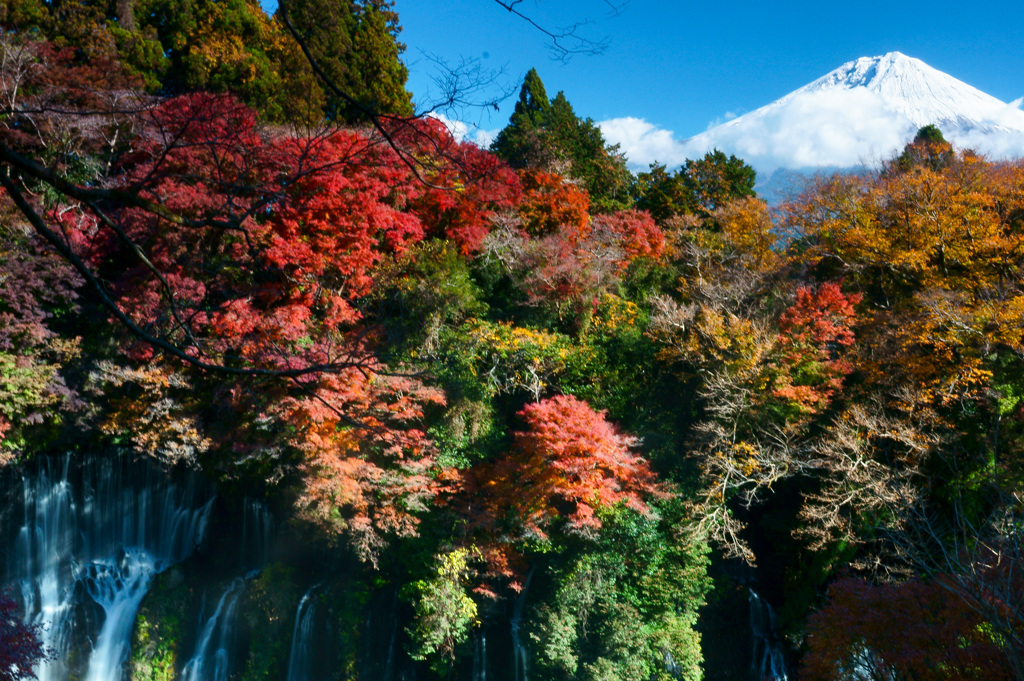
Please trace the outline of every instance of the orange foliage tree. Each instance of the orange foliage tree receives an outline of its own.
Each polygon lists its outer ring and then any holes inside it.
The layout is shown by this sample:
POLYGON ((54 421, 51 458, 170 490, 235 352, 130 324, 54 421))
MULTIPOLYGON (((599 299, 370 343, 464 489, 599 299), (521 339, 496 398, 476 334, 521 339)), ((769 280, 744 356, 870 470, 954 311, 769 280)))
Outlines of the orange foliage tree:
POLYGON ((570 395, 560 395, 527 405, 517 414, 525 426, 525 430, 514 432, 512 449, 498 461, 476 467, 470 473, 470 489, 479 497, 471 502, 473 524, 484 534, 488 558, 507 574, 511 549, 507 544, 509 535, 516 540, 534 538, 545 540, 552 530, 589 535, 601 527, 599 511, 621 503, 640 512, 647 512, 645 496, 662 494, 663 490, 646 460, 630 450, 639 443, 636 439, 625 435, 585 402, 570 395))
POLYGON ((589 214, 590 202, 588 193, 557 174, 541 171, 527 170, 520 173, 524 194, 523 200, 518 209, 524 228, 529 235, 542 236, 550 234, 564 227, 570 239, 584 238, 590 232, 590 219, 589 214))

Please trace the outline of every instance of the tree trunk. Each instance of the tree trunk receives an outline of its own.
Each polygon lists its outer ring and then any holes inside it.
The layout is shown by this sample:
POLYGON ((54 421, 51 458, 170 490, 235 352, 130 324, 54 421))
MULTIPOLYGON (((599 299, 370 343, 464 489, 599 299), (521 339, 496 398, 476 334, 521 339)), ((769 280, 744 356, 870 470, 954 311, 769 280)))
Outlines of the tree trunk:
POLYGON ((119 25, 125 30, 132 32, 136 30, 132 4, 132 0, 116 0, 116 14, 119 25))

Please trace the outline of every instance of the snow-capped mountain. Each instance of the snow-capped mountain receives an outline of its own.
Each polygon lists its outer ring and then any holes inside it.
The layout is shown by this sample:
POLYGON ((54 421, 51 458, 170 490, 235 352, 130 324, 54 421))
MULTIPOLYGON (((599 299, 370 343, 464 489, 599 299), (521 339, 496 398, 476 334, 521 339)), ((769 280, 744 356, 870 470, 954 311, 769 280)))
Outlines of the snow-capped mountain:
POLYGON ((688 158, 696 158, 714 147, 741 157, 764 174, 776 168, 848 167, 858 165, 871 165, 901 149, 924 124, 936 124, 950 142, 997 157, 1024 156, 1024 113, 1019 108, 1021 100, 1008 104, 902 53, 892 52, 883 56, 856 59, 766 106, 715 127, 680 144, 688 158))

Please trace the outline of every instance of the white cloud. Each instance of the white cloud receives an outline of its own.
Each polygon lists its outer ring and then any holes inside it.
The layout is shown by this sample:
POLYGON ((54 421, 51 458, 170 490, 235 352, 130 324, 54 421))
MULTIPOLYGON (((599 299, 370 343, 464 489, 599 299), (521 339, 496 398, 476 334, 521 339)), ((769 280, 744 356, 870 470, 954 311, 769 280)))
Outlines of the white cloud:
POLYGON ((636 171, 646 171, 651 163, 657 161, 671 168, 677 167, 686 161, 686 155, 680 142, 676 140, 672 131, 660 128, 642 118, 625 117, 600 121, 598 125, 606 141, 610 144, 618 144, 626 155, 630 169, 636 171))
POLYGON ((674 169, 688 158, 698 158, 716 148, 741 158, 764 174, 780 167, 797 168, 870 164, 893 153, 906 143, 916 129, 907 118, 888 109, 879 96, 865 90, 846 90, 801 95, 737 118, 730 112, 725 115, 727 121, 689 139, 678 140, 672 131, 661 128, 643 119, 629 117, 613 119, 598 123, 607 141, 620 144, 633 170, 645 170, 654 159, 674 169))
POLYGON ((890 155, 903 146, 917 129, 906 116, 888 108, 880 96, 863 88, 803 93, 719 126, 683 142, 682 146, 689 157, 697 157, 716 147, 744 159, 760 172, 769 172, 779 167, 794 168, 871 164, 890 155))
MULTIPOLYGON (((801 169, 877 165, 880 160, 893 156, 911 139, 919 127, 904 114, 889 107, 880 95, 864 88, 802 92, 742 116, 727 112, 723 117, 726 121, 696 136, 681 140, 674 133, 642 118, 624 116, 597 123, 608 143, 619 144, 634 172, 646 171, 655 160, 673 169, 716 148, 739 157, 754 167, 763 178, 778 168, 801 169)), ((1024 113, 1020 107, 1023 100, 1017 100, 990 114, 984 126, 971 129, 945 130, 948 139, 958 146, 975 149, 994 158, 1024 157, 1024 113)), ((437 114, 432 114, 447 125, 457 138, 470 140, 486 148, 500 130, 487 130, 437 114)))
MULTIPOLYGON (((656 159, 670 168, 678 167, 688 158, 698 158, 715 148, 737 156, 753 166, 762 177, 779 168, 800 169, 873 165, 896 154, 911 139, 919 127, 905 115, 887 106, 881 96, 863 88, 800 93, 738 118, 725 114, 727 121, 689 139, 678 140, 673 132, 643 119, 630 117, 612 119, 598 123, 607 141, 620 144, 633 171, 644 171, 656 159)), ((1024 112, 1019 108, 1023 100, 1017 100, 998 111, 992 112, 986 125, 972 129, 946 130, 947 138, 957 146, 975 149, 994 158, 1024 157, 1024 112)))
POLYGON ((972 149, 994 159, 1009 158, 1024 158, 1024 133, 1009 130, 983 131, 974 130, 963 134, 951 136, 950 140, 960 147, 972 149))
POLYGON ((1024 157, 1024 112, 1020 108, 1024 98, 1019 98, 991 114, 990 118, 996 129, 990 130, 972 129, 959 134, 951 135, 950 139, 960 146, 973 149, 994 158, 1024 157))
POLYGON ((427 115, 436 119, 445 125, 457 141, 469 141, 485 149, 489 147, 501 129, 486 130, 475 125, 458 120, 449 118, 441 113, 432 112, 427 115))

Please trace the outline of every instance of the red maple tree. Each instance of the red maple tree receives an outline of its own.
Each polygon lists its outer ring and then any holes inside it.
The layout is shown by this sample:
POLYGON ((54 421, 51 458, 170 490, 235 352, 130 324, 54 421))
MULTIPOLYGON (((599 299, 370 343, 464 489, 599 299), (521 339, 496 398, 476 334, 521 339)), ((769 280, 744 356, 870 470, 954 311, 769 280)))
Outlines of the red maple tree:
POLYGON ((548 529, 561 520, 570 531, 588 532, 601 527, 596 511, 621 503, 641 512, 648 510, 643 496, 659 494, 659 485, 646 460, 631 451, 639 441, 623 434, 599 412, 572 395, 560 395, 525 406, 518 414, 527 428, 514 434, 513 447, 505 458, 476 472, 478 488, 486 493, 485 503, 490 519, 499 520, 512 518, 525 534, 545 537, 548 529))
POLYGON ((992 680, 1014 678, 1013 672, 1000 652, 998 642, 988 629, 976 610, 942 586, 943 576, 933 580, 875 585, 853 578, 841 579, 830 586, 828 604, 808 619, 808 652, 801 677, 812 681, 839 678, 861 679, 902 678, 936 681, 966 679, 992 680))
POLYGON ((37 627, 25 624, 19 616, 17 605, 7 592, 0 592, 0 681, 17 681, 36 678, 32 668, 47 657, 47 653, 39 637, 37 627))

